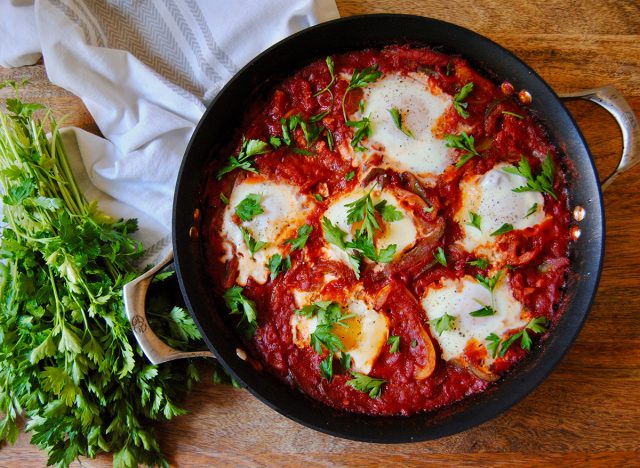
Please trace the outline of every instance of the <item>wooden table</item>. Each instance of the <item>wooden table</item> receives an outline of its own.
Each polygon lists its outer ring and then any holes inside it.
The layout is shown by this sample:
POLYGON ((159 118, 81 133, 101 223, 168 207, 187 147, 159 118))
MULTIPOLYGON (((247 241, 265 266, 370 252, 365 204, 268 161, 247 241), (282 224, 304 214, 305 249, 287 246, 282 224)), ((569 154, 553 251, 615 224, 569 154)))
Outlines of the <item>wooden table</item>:
MULTIPOLYGON (((183 466, 224 465, 306 465, 310 466, 402 464, 503 465, 607 464, 611 466, 640 465, 640 202, 640 166, 620 177, 605 195, 607 222, 606 258, 599 290, 588 320, 574 346, 551 376, 521 403, 499 417, 472 430, 432 442, 390 446, 375 445, 342 440, 307 429, 270 410, 245 391, 204 383, 195 389, 186 406, 193 413, 158 428, 163 446, 172 464, 183 466)), ((634 0, 537 1, 383 0, 373 1, 337 0, 341 16, 379 12, 411 13, 438 18, 475 30, 505 46, 529 64, 559 93, 609 84, 617 86, 640 116, 640 4, 634 0)), ((615 167, 621 147, 619 130, 610 116, 590 103, 570 103, 570 109, 588 140, 602 178, 615 167)), ((48 82, 43 64, 15 70, 0 69, 0 80, 28 76, 33 83, 25 96, 51 105, 58 115, 71 114, 66 122, 96 132, 97 128, 79 99, 48 82)), ((29 445, 29 436, 22 435, 14 447, 1 447, 0 466, 42 465, 47 457, 29 445)), ((104 456, 96 461, 82 461, 87 466, 108 466, 111 460, 104 456)))

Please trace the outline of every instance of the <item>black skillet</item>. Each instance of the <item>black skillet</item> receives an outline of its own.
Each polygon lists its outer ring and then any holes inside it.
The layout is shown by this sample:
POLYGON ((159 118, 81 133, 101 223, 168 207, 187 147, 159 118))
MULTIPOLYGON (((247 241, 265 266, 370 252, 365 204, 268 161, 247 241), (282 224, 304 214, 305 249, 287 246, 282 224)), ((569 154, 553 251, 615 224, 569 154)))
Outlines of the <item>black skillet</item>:
MULTIPOLYGON (((427 440, 452 434, 482 423, 503 412, 530 393, 555 367, 574 341, 586 318, 597 287, 603 260, 604 234, 604 216, 601 190, 590 152, 575 122, 558 97, 534 71, 501 46, 473 32, 442 21, 409 15, 367 15, 336 20, 307 29, 278 43, 254 59, 232 79, 209 106, 191 138, 177 180, 174 203, 173 242, 177 275, 186 304, 213 355, 255 396, 280 413, 304 425, 339 437, 370 442, 393 443, 427 440), (411 416, 375 417, 338 411, 311 399, 265 372, 257 372, 243 357, 242 344, 221 299, 213 296, 197 234, 198 224, 194 219, 194 212, 199 206, 205 168, 241 123, 242 112, 253 99, 277 80, 290 74, 318 58, 364 48, 378 48, 398 42, 430 46, 449 54, 463 56, 497 83, 509 80, 517 90, 526 89, 534 97, 530 107, 569 162, 570 208, 574 214, 574 234, 581 233, 570 246, 571 273, 564 299, 565 312, 550 337, 507 375, 483 393, 438 410, 411 416)), ((162 267, 164 262, 125 288, 127 309, 136 337, 152 362, 157 363, 172 359, 210 353, 181 353, 166 346, 149 330, 144 315, 144 295, 151 276, 162 267)), ((608 181, 637 162, 632 160, 638 135, 638 125, 630 108, 614 89, 609 87, 573 95, 597 102, 614 114, 623 131, 625 151, 618 170, 608 181)))

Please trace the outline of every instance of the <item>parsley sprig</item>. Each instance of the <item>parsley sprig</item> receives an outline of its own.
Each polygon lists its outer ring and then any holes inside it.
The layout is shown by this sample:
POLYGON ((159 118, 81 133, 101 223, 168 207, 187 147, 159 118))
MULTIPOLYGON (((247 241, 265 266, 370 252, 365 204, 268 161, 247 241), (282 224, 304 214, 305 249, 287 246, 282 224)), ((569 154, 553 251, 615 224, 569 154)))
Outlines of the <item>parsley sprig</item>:
POLYGON ((342 109, 345 122, 349 122, 345 107, 346 98, 349 92, 357 88, 362 88, 376 81, 383 74, 378 69, 377 64, 372 67, 367 67, 359 71, 356 68, 353 73, 350 81, 346 89, 342 99, 342 109))
POLYGON ((550 153, 548 153, 542 163, 540 174, 534 176, 532 169, 526 157, 523 154, 517 167, 511 166, 504 167, 502 171, 509 173, 522 176, 527 180, 527 185, 515 188, 513 191, 518 192, 537 191, 541 193, 546 193, 557 200, 557 196, 553 189, 554 177, 554 164, 550 153))
POLYGON ((527 325, 521 330, 503 341, 499 336, 493 333, 486 337, 488 343, 487 348, 493 358, 497 357, 504 357, 509 349, 516 340, 521 339, 520 345, 523 350, 530 351, 532 343, 531 337, 529 336, 528 331, 529 330, 534 333, 543 333, 546 331, 547 321, 544 317, 536 317, 527 323, 527 325))
POLYGON ((258 194, 249 194, 236 206, 235 211, 236 215, 243 221, 248 222, 254 219, 258 215, 264 213, 264 211, 260 203, 262 199, 262 196, 258 194))
POLYGON ((329 352, 328 356, 321 362, 320 367, 321 375, 331 382, 333 375, 333 360, 334 354, 344 351, 345 347, 340 338, 334 331, 335 326, 346 328, 348 327, 347 320, 353 318, 355 314, 344 314, 339 303, 332 301, 318 301, 305 306, 294 312, 307 318, 317 317, 317 324, 316 328, 310 337, 310 345, 315 350, 318 355, 322 355, 325 349, 329 352))
POLYGON ((474 84, 473 82, 469 82, 463 86, 460 90, 454 97, 453 105, 458 114, 462 117, 466 119, 469 115, 467 109, 469 103, 463 102, 473 90, 474 84))
POLYGON ((246 323, 246 331, 248 336, 252 336, 257 328, 257 313, 255 303, 244 296, 242 287, 238 286, 233 286, 224 293, 223 298, 232 315, 241 315, 240 323, 246 323))
POLYGON ((462 156, 455 165, 456 169, 462 166, 472 158, 476 156, 481 156, 479 152, 476 150, 474 137, 463 131, 460 135, 448 134, 444 137, 446 141, 445 145, 450 148, 454 148, 464 152, 462 156))
POLYGON ((455 326, 456 317, 446 313, 439 317, 428 322, 434 327, 439 336, 445 331, 452 330, 455 326))
POLYGON ((397 108, 390 108, 389 112, 396 127, 404 133, 404 134, 410 138, 415 138, 413 134, 404 124, 403 120, 403 116, 397 108))
POLYGON ((500 270, 490 277, 486 277, 480 274, 476 275, 476 278, 481 285, 490 292, 491 296, 491 305, 489 306, 482 304, 480 304, 485 306, 477 311, 475 311, 469 314, 476 317, 481 316, 492 315, 496 313, 495 290, 498 284, 504 273, 504 270, 500 270))
POLYGON ((255 253, 267 246, 267 242, 257 240, 252 236, 248 229, 242 226, 239 227, 245 243, 250 252, 252 257, 256 254, 255 253))
POLYGON ((331 93, 330 89, 336 81, 336 77, 334 71, 334 63, 331 57, 327 56, 325 61, 331 78, 330 82, 324 88, 313 94, 313 97, 319 96, 325 92, 331 93))
POLYGON ((383 200, 375 205, 371 196, 372 188, 363 197, 345 205, 348 209, 347 216, 347 223, 351 224, 362 222, 362 226, 356 231, 353 240, 346 242, 347 233, 338 226, 333 224, 330 219, 323 217, 322 227, 325 238, 328 242, 347 252, 350 264, 359 279, 361 255, 375 262, 382 263, 388 263, 392 261, 397 249, 397 244, 391 244, 377 252, 374 241, 374 233, 381 229, 376 216, 377 211, 385 222, 393 222, 402 219, 403 215, 399 210, 383 200), (353 249, 354 252, 350 252, 346 249, 353 249))
POLYGON ((298 229, 296 238, 288 239, 283 243, 292 245, 291 252, 298 250, 302 250, 306 244, 311 233, 313 228, 310 224, 305 224, 298 229))
POLYGON ((380 396, 382 389, 382 385, 387 382, 385 379, 373 378, 361 373, 352 372, 353 379, 348 380, 346 383, 355 389, 361 392, 368 393, 370 398, 377 398, 380 396))
POLYGON ((216 177, 219 180, 226 174, 237 168, 256 173, 258 172, 252 165, 255 159, 255 156, 269 152, 271 148, 269 144, 261 140, 255 139, 248 140, 243 136, 242 141, 242 145, 239 153, 234 156, 230 156, 226 165, 224 166, 217 172, 216 177))

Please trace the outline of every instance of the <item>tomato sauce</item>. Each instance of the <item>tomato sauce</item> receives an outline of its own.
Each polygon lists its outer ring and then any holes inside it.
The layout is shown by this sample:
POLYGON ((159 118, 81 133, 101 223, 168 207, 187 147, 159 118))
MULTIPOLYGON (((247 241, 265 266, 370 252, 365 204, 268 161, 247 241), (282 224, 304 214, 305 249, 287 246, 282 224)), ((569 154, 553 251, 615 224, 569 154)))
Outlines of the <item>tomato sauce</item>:
MULTIPOLYGON (((554 190, 558 199, 544 195, 544 209, 548 219, 535 227, 500 235, 495 247, 505 253, 508 266, 507 277, 515 298, 535 317, 546 317, 552 324, 557 320, 568 266, 569 218, 565 180, 558 151, 528 111, 513 97, 472 68, 465 60, 422 48, 391 46, 381 50, 365 50, 332 57, 336 76, 376 65, 382 73, 426 72, 430 87, 454 96, 470 80, 475 86, 467 101, 469 116, 463 119, 451 106, 438 122, 434 132, 440 137, 463 130, 473 136, 482 157, 474 157, 457 170, 452 164, 438 179, 434 186, 421 185, 417 191, 415 180, 386 168, 374 174, 387 185, 419 194, 433 210, 416 209, 414 215, 422 222, 442 229, 440 238, 418 240, 417 247, 401 259, 382 268, 364 267, 359 281, 349 266, 322 258, 323 241, 321 222, 325 207, 321 202, 306 219, 313 229, 305 248, 291 253, 292 269, 261 285, 250 278, 242 293, 256 303, 259 327, 246 346, 265 369, 313 398, 340 409, 377 415, 406 414, 435 409, 486 389, 492 384, 457 362, 445 362, 419 301, 428 287, 444 278, 458 278, 483 272, 467 263, 476 257, 454 244, 463 237, 461 227, 452 219, 461 205, 459 183, 466 175, 487 173, 498 162, 517 164, 523 154, 536 174, 545 155, 550 154, 555 162, 554 190), (339 293, 358 284, 379 299, 377 305, 390 321, 389 335, 400 336, 399 352, 392 353, 384 345, 369 375, 387 380, 380 397, 374 398, 345 384, 352 376, 337 365, 330 383, 318 370, 323 357, 308 346, 299 349, 293 342, 290 320, 296 308, 291 289, 311 290, 328 272, 339 279, 330 284, 339 293), (447 267, 435 263, 431 253, 439 246, 447 250, 447 267), (435 366, 427 379, 416 378, 432 359, 435 366), (504 111, 525 117, 515 119, 504 111)), ((338 194, 355 189, 364 178, 363 166, 355 168, 337 149, 353 139, 354 129, 346 125, 340 104, 349 80, 337 80, 330 92, 313 96, 332 81, 325 60, 318 59, 281 82, 247 111, 241 131, 246 138, 268 141, 271 136, 283 138, 281 119, 300 113, 304 120, 330 109, 321 121, 335 141, 333 151, 322 137, 314 146, 314 156, 295 153, 286 145, 255 158, 254 166, 265 178, 297 185, 303 194, 338 194), (357 175, 349 181, 346 174, 355 170, 357 175)), ((223 264, 219 230, 224 206, 219 192, 229 194, 236 179, 246 176, 245 171, 235 170, 219 181, 212 177, 206 186, 202 205, 204 214, 201 233, 216 295, 234 284, 233 261, 223 264)), ((527 353, 514 345, 508 353, 494 362, 492 370, 500 376, 527 353)), ((349 93, 345 102, 348 114, 356 110, 362 92, 356 90, 349 93)), ((303 148, 306 140, 298 128, 291 135, 303 148)), ((241 149, 240 135, 234 140, 233 155, 241 149)))

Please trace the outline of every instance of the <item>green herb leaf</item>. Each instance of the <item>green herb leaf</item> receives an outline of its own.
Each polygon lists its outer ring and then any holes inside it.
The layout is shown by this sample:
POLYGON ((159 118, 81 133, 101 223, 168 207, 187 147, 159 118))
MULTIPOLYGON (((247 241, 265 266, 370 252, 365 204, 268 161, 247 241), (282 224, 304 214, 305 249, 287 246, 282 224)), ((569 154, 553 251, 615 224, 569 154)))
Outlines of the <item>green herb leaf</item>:
POLYGON ((507 111, 502 111, 502 114, 511 116, 521 120, 525 119, 523 118, 525 117, 519 114, 507 111))
POLYGON ((246 321, 248 328, 248 333, 252 336, 257 328, 257 314, 255 302, 248 299, 243 295, 243 288, 239 286, 233 286, 224 293, 223 298, 231 314, 241 315, 241 322, 246 321))
POLYGON ((342 99, 342 109, 345 122, 349 121, 346 113, 345 104, 347 95, 351 90, 364 87, 371 83, 375 82, 382 74, 381 72, 377 70, 377 64, 373 67, 367 67, 360 71, 355 68, 350 81, 346 89, 342 99))
POLYGON ((500 347, 501 338, 497 335, 494 333, 492 333, 486 337, 485 340, 489 342, 487 345, 487 349, 493 358, 497 356, 499 345, 500 347))
POLYGON ((363 221, 363 230, 367 233, 367 237, 373 240, 374 232, 381 229, 375 217, 375 207, 371 195, 372 189, 360 198, 355 201, 344 205, 348 208, 347 217, 347 222, 351 224, 363 221))
POLYGON ((219 195, 220 200, 221 200, 224 205, 228 205, 230 202, 229 198, 222 192, 220 192, 219 195))
POLYGON ((454 328, 455 324, 456 317, 450 315, 446 313, 439 318, 429 321, 430 324, 434 326, 435 329, 439 336, 445 331, 451 330, 454 328))
POLYGON ((468 103, 463 102, 471 92, 473 90, 474 84, 473 82, 469 82, 463 86, 459 92, 454 96, 453 104, 455 109, 460 116, 466 119, 470 115, 467 111, 468 103))
POLYGON ((240 152, 235 156, 230 156, 226 165, 224 166, 217 172, 216 177, 219 180, 226 174, 237 168, 256 173, 259 172, 252 166, 255 156, 269 152, 271 149, 268 143, 260 140, 248 140, 243 136, 242 144, 240 152))
POLYGON ((305 156, 313 156, 316 154, 313 152, 305 149, 299 148, 291 148, 291 151, 297 154, 299 154, 305 156))
POLYGON ((245 227, 240 226, 239 229, 240 229, 245 243, 250 252, 252 257, 253 257, 255 253, 264 248, 268 244, 265 242, 256 240, 245 227))
POLYGON ((320 121, 330 112, 331 108, 329 108, 325 110, 325 111, 315 115, 311 116, 309 120, 312 123, 318 122, 320 121))
POLYGON ((395 353, 399 351, 400 343, 400 336, 390 336, 388 339, 387 344, 390 345, 389 352, 391 354, 395 353))
POLYGON ((313 229, 311 225, 306 224, 297 229, 297 238, 287 240, 283 243, 292 245, 291 252, 292 252, 298 249, 302 250, 304 247, 313 229))
POLYGON ((371 398, 376 398, 380 396, 381 392, 381 388, 387 381, 383 379, 373 378, 361 373, 352 372, 353 379, 348 380, 346 383, 355 389, 364 393, 368 393, 371 398))
POLYGON ((236 206, 235 211, 236 215, 243 221, 248 222, 254 219, 258 215, 264 213, 264 211, 260 203, 262 199, 261 195, 255 194, 249 194, 236 206))
POLYGON ((330 56, 327 56, 325 61, 331 78, 330 82, 322 89, 314 94, 313 93, 313 97, 315 97, 328 91, 330 92, 330 89, 336 81, 336 77, 334 73, 334 63, 330 56))
POLYGON ((348 327, 345 321, 353 317, 353 314, 343 314, 339 303, 332 301, 318 301, 306 306, 299 310, 294 311, 296 314, 311 318, 317 316, 318 320, 318 324, 315 330, 310 336, 311 345, 318 355, 323 354, 323 347, 327 349, 330 353, 335 353, 345 350, 344 346, 341 340, 334 332, 334 326, 348 327))
POLYGON ((387 203, 387 200, 383 200, 374 206, 376 210, 380 213, 382 217, 385 222, 394 222, 403 219, 403 214, 397 209, 392 205, 387 203))
POLYGON ((285 272, 291 268, 291 260, 289 255, 283 259, 280 253, 276 253, 269 259, 268 263, 268 267, 270 271, 270 280, 272 281, 281 273, 285 272))
POLYGON ((325 131, 328 149, 331 151, 335 150, 334 149, 334 141, 333 136, 331 130, 327 127, 325 127, 325 131))
POLYGON ((508 223, 504 223, 502 226, 495 231, 490 234, 492 236, 496 236, 504 234, 509 232, 513 230, 514 229, 513 225, 512 225, 508 223))
POLYGON ((445 145, 448 147, 460 150, 464 152, 462 156, 455 165, 456 169, 459 168, 475 156, 481 156, 475 148, 475 141, 473 136, 463 132, 459 135, 448 134, 444 137, 446 141, 445 145))
POLYGON ((322 222, 322 227, 324 236, 326 240, 330 243, 335 245, 344 251, 346 249, 345 240, 347 233, 337 226, 332 224, 330 220, 326 217, 323 217, 322 222))
POLYGON ((486 305, 480 309, 474 311, 469 313, 470 316, 477 317, 481 317, 495 315, 496 311, 492 306, 486 305))
POLYGON ((524 218, 526 219, 527 218, 536 212, 538 208, 538 204, 536 203, 534 203, 529 209, 526 214, 524 218))
POLYGON ((474 212, 469 212, 470 216, 470 221, 466 224, 472 226, 481 231, 481 216, 474 212))
POLYGON ((350 143, 351 146, 357 149, 360 148, 364 149, 360 144, 365 137, 370 137, 372 129, 371 127, 371 123, 368 117, 364 117, 359 121, 346 121, 347 126, 354 127, 356 130, 352 139, 350 143))
POLYGON ((482 258, 478 258, 478 259, 472 261, 468 261, 467 264, 471 265, 483 270, 487 269, 489 265, 489 261, 486 259, 482 258))
POLYGON ((519 175, 527 180, 527 185, 513 189, 514 192, 518 192, 537 191, 541 193, 546 193, 555 199, 558 199, 553 189, 554 177, 554 167, 552 158, 550 153, 547 153, 546 157, 541 166, 541 173, 534 177, 528 159, 523 155, 517 167, 512 166, 504 167, 502 171, 513 174, 519 175))
POLYGON ((326 358, 321 361, 319 367, 321 376, 330 382, 332 381, 333 375, 333 353, 329 353, 326 358))
POLYGON ((282 141, 279 137, 275 136, 270 136, 269 139, 269 143, 272 147, 274 149, 278 149, 281 145, 282 147, 282 141))
POLYGON ((413 339, 411 343, 411 348, 415 348, 418 344, 417 340, 415 339, 413 339))
POLYGON ((400 112, 397 108, 393 108, 388 110, 396 127, 400 130, 407 136, 410 138, 414 138, 413 133, 404 125, 403 121, 403 117, 400 112))
POLYGON ((504 272, 503 270, 499 270, 499 271, 495 273, 492 277, 485 277, 480 274, 476 275, 476 279, 480 282, 481 285, 485 287, 488 291, 493 292, 502 276, 504 272))
POLYGON ((380 250, 377 255, 377 263, 390 263, 393 259, 396 253, 397 248, 397 244, 391 244, 386 247, 380 250))
POLYGON ((319 202, 323 202, 324 198, 319 194, 317 193, 312 196, 319 202))
POLYGON ((342 351, 340 359, 340 362, 342 366, 345 370, 349 370, 351 368, 352 358, 350 354, 343 352, 342 351))
POLYGON ((280 120, 282 132, 282 141, 288 146, 290 146, 292 142, 291 132, 289 128, 289 123, 288 125, 287 120, 284 116, 280 120))
POLYGON ((436 251, 433 252, 434 257, 438 263, 445 267, 447 267, 447 260, 445 254, 445 253, 442 247, 438 247, 436 251))
POLYGON ((348 172, 345 176, 345 181, 349 182, 350 181, 354 178, 355 174, 355 171, 351 170, 353 171, 348 172))

